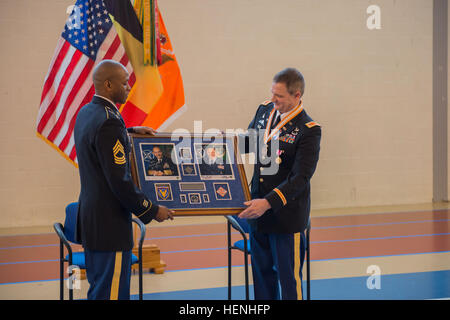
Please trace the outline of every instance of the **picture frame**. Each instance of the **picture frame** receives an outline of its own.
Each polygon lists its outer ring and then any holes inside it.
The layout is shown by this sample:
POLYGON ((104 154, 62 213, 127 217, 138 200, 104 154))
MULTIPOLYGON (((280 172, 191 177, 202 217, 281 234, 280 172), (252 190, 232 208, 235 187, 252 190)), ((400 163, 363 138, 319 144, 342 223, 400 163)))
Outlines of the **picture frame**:
POLYGON ((133 181, 146 195, 153 203, 165 206, 173 210, 176 216, 228 215, 238 214, 247 207, 243 203, 249 201, 251 197, 245 172, 237 146, 238 140, 236 135, 219 135, 181 134, 159 133, 155 135, 143 135, 131 133, 130 136, 132 148, 131 153, 131 170, 133 181))

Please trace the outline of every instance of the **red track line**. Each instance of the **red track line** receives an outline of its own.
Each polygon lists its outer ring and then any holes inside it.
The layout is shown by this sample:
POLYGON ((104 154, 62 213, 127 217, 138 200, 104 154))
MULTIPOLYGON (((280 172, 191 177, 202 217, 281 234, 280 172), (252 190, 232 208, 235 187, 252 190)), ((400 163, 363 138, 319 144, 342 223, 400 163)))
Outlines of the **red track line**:
MULTIPOLYGON (((311 247, 311 260, 354 258, 362 257, 450 251, 450 235, 420 236, 426 234, 449 233, 449 210, 375 214, 312 218, 311 247), (356 241, 339 242, 339 240, 358 240, 356 241), (361 240, 369 238, 385 238, 383 239, 361 240)), ((171 237, 175 238, 153 239, 147 240, 146 244, 157 244, 161 251, 161 259, 167 263, 167 271, 227 266, 226 249, 204 250, 210 248, 223 248, 227 246, 226 233, 226 222, 213 224, 182 226, 172 226, 153 228, 149 226, 147 238, 171 237), (180 236, 197 235, 208 234, 204 237, 192 237, 180 238, 180 236)), ((59 265, 58 261, 44 262, 18 263, 20 262, 46 260, 57 260, 59 256, 58 237, 54 234, 39 234, 35 235, 4 236, 0 237, 0 260, 0 283, 5 283, 55 279, 59 277, 59 265), (26 248, 26 246, 41 246, 41 247, 26 248)), ((243 265, 242 254, 234 252, 233 265, 243 265)), ((240 234, 234 233, 232 237, 233 241, 241 239, 240 234)))
POLYGON ((344 215, 328 217, 313 217, 311 222, 312 228, 317 227, 342 226, 351 225, 386 223, 407 222, 427 220, 433 220, 450 219, 450 209, 444 209, 442 210, 429 210, 409 212, 379 213, 356 215, 344 215))

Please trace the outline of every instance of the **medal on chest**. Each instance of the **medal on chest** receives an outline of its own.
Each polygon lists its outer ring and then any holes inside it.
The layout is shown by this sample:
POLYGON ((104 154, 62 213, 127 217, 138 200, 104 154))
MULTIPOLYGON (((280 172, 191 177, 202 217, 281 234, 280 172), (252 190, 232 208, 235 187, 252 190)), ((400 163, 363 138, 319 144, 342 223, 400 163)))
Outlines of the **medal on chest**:
POLYGON ((277 156, 275 160, 276 164, 278 164, 278 165, 282 163, 282 161, 281 154, 284 153, 284 150, 279 150, 281 149, 277 150, 277 156))
POLYGON ((271 110, 269 117, 267 121, 266 128, 264 135, 264 142, 266 145, 273 139, 275 140, 279 138, 281 128, 283 128, 287 123, 291 123, 290 121, 299 114, 303 111, 302 101, 300 101, 300 104, 296 107, 287 113, 281 121, 272 129, 271 128, 270 124, 272 124, 274 115, 276 110, 274 109, 271 110))
MULTIPOLYGON (((292 110, 285 116, 283 118, 275 127, 276 128, 271 129, 271 126, 275 112, 275 109, 272 110, 267 121, 266 128, 264 135, 264 144, 262 150, 263 159, 267 158, 268 152, 268 143, 272 140, 278 140, 280 133, 285 133, 286 129, 284 127, 287 123, 292 124, 291 120, 303 111, 302 101, 300 101, 300 104, 292 110)), ((277 150, 277 156, 275 159, 275 164, 281 164, 282 162, 281 154, 285 151, 283 150, 277 150)))

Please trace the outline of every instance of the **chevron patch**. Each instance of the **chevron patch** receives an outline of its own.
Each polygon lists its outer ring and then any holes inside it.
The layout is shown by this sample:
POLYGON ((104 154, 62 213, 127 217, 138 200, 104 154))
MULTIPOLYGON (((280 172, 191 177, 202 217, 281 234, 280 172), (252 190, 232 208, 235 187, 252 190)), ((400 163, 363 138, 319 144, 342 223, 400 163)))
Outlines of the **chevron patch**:
POLYGON ((118 139, 115 145, 114 144, 113 150, 114 160, 115 164, 121 165, 126 163, 124 147, 123 146, 119 140, 118 139))

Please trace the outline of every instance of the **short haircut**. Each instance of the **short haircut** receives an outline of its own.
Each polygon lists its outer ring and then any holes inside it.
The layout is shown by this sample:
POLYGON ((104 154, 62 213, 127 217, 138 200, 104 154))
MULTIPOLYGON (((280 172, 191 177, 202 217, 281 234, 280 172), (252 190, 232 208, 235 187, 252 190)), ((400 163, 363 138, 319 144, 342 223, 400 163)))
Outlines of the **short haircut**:
POLYGON ((285 83, 286 87, 289 94, 294 95, 296 91, 300 91, 301 96, 303 96, 305 88, 305 81, 303 76, 297 69, 293 68, 286 68, 275 75, 273 79, 273 83, 285 83))

